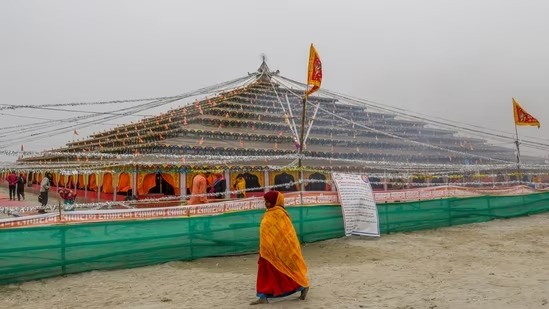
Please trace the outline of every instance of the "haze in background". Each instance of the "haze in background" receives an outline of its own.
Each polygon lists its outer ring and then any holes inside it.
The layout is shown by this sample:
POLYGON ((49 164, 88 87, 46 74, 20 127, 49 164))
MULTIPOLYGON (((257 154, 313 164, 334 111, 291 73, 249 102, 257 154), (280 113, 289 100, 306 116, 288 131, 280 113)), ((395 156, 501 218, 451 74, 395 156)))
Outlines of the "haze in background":
MULTIPOLYGON (((542 127, 519 127, 519 134, 549 144, 549 90, 549 39, 548 1, 479 1, 265 1, 242 0, 232 1, 68 1, 1 1, 0 9, 0 104, 26 105, 115 100, 175 95, 242 76, 257 69, 261 62, 260 55, 265 52, 270 67, 287 77, 305 82, 309 44, 314 43, 323 61, 323 88, 430 115, 514 133, 511 98, 515 97, 526 110, 541 121, 542 127)), ((17 125, 33 128, 33 124, 51 119, 61 119, 82 115, 83 111, 97 112, 119 109, 124 105, 79 107, 79 113, 28 109, 0 110, 0 128, 17 125)), ((51 136, 32 142, 17 143, 1 150, 18 150, 23 143, 25 150, 42 150, 63 146, 67 141, 164 111, 181 103, 172 105, 78 130, 78 137, 69 132, 51 136)), ((13 161, 17 158, 2 156, 1 161, 13 161)), ((5 144, 6 137, 0 137, 0 144, 5 144)))

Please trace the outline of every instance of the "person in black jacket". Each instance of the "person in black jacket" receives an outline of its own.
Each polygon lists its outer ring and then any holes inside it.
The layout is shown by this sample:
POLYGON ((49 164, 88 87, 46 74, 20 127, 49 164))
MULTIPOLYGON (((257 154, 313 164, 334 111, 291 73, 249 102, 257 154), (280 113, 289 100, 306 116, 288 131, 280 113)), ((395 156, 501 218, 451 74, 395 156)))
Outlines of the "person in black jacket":
POLYGON ((26 183, 26 180, 22 173, 18 176, 17 183, 17 194, 18 200, 21 200, 21 197, 25 200, 24 188, 26 183))
POLYGON ((220 199, 224 198, 224 195, 226 191, 226 180, 222 173, 216 173, 216 178, 213 183, 210 193, 215 193, 215 198, 220 199))

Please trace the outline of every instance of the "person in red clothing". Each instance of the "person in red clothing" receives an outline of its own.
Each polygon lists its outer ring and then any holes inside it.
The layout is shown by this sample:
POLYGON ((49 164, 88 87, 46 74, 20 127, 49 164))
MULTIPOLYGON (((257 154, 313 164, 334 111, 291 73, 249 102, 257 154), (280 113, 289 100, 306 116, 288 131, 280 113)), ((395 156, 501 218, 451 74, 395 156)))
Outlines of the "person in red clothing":
POLYGON ((16 187, 18 178, 14 171, 10 171, 12 172, 6 177, 7 182, 8 180, 9 190, 9 194, 10 200, 15 200, 16 196, 16 187))
POLYGON ((277 191, 270 191, 264 195, 265 203, 267 209, 263 218, 260 224, 260 247, 256 288, 257 295, 258 299, 250 303, 250 305, 264 304, 268 302, 268 298, 274 298, 287 296, 297 292, 301 291, 300 299, 304 301, 309 290, 309 284, 307 276, 307 266, 303 258, 298 238, 294 227, 287 211, 284 206, 284 198, 283 194, 277 191))

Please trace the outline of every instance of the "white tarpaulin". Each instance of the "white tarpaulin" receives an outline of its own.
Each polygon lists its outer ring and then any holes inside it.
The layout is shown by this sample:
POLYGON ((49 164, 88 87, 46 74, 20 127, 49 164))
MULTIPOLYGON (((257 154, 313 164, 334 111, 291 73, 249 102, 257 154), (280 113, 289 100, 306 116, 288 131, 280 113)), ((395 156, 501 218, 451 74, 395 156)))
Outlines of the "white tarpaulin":
POLYGON ((346 236, 355 235, 376 236, 380 236, 378 213, 374 198, 373 192, 367 176, 358 174, 332 173, 332 178, 337 188, 338 193, 343 215, 346 236))

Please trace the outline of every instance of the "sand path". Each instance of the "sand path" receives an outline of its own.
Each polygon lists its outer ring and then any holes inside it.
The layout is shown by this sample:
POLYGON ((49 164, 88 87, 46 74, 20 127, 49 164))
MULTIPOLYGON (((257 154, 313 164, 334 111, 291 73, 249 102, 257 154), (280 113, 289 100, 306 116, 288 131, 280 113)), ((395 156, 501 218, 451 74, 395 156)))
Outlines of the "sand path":
MULTIPOLYGON (((378 239, 351 237, 305 245, 303 250, 310 269, 311 290, 307 301, 298 301, 295 296, 258 306, 264 308, 443 308, 549 308, 549 213, 534 216, 433 230, 385 235, 378 239)), ((92 272, 15 285, 0 286, 0 308, 117 308, 122 309, 163 308, 253 308, 247 304, 255 298, 255 278, 257 255, 203 259, 191 262, 174 262, 155 266, 116 271, 92 272)))

